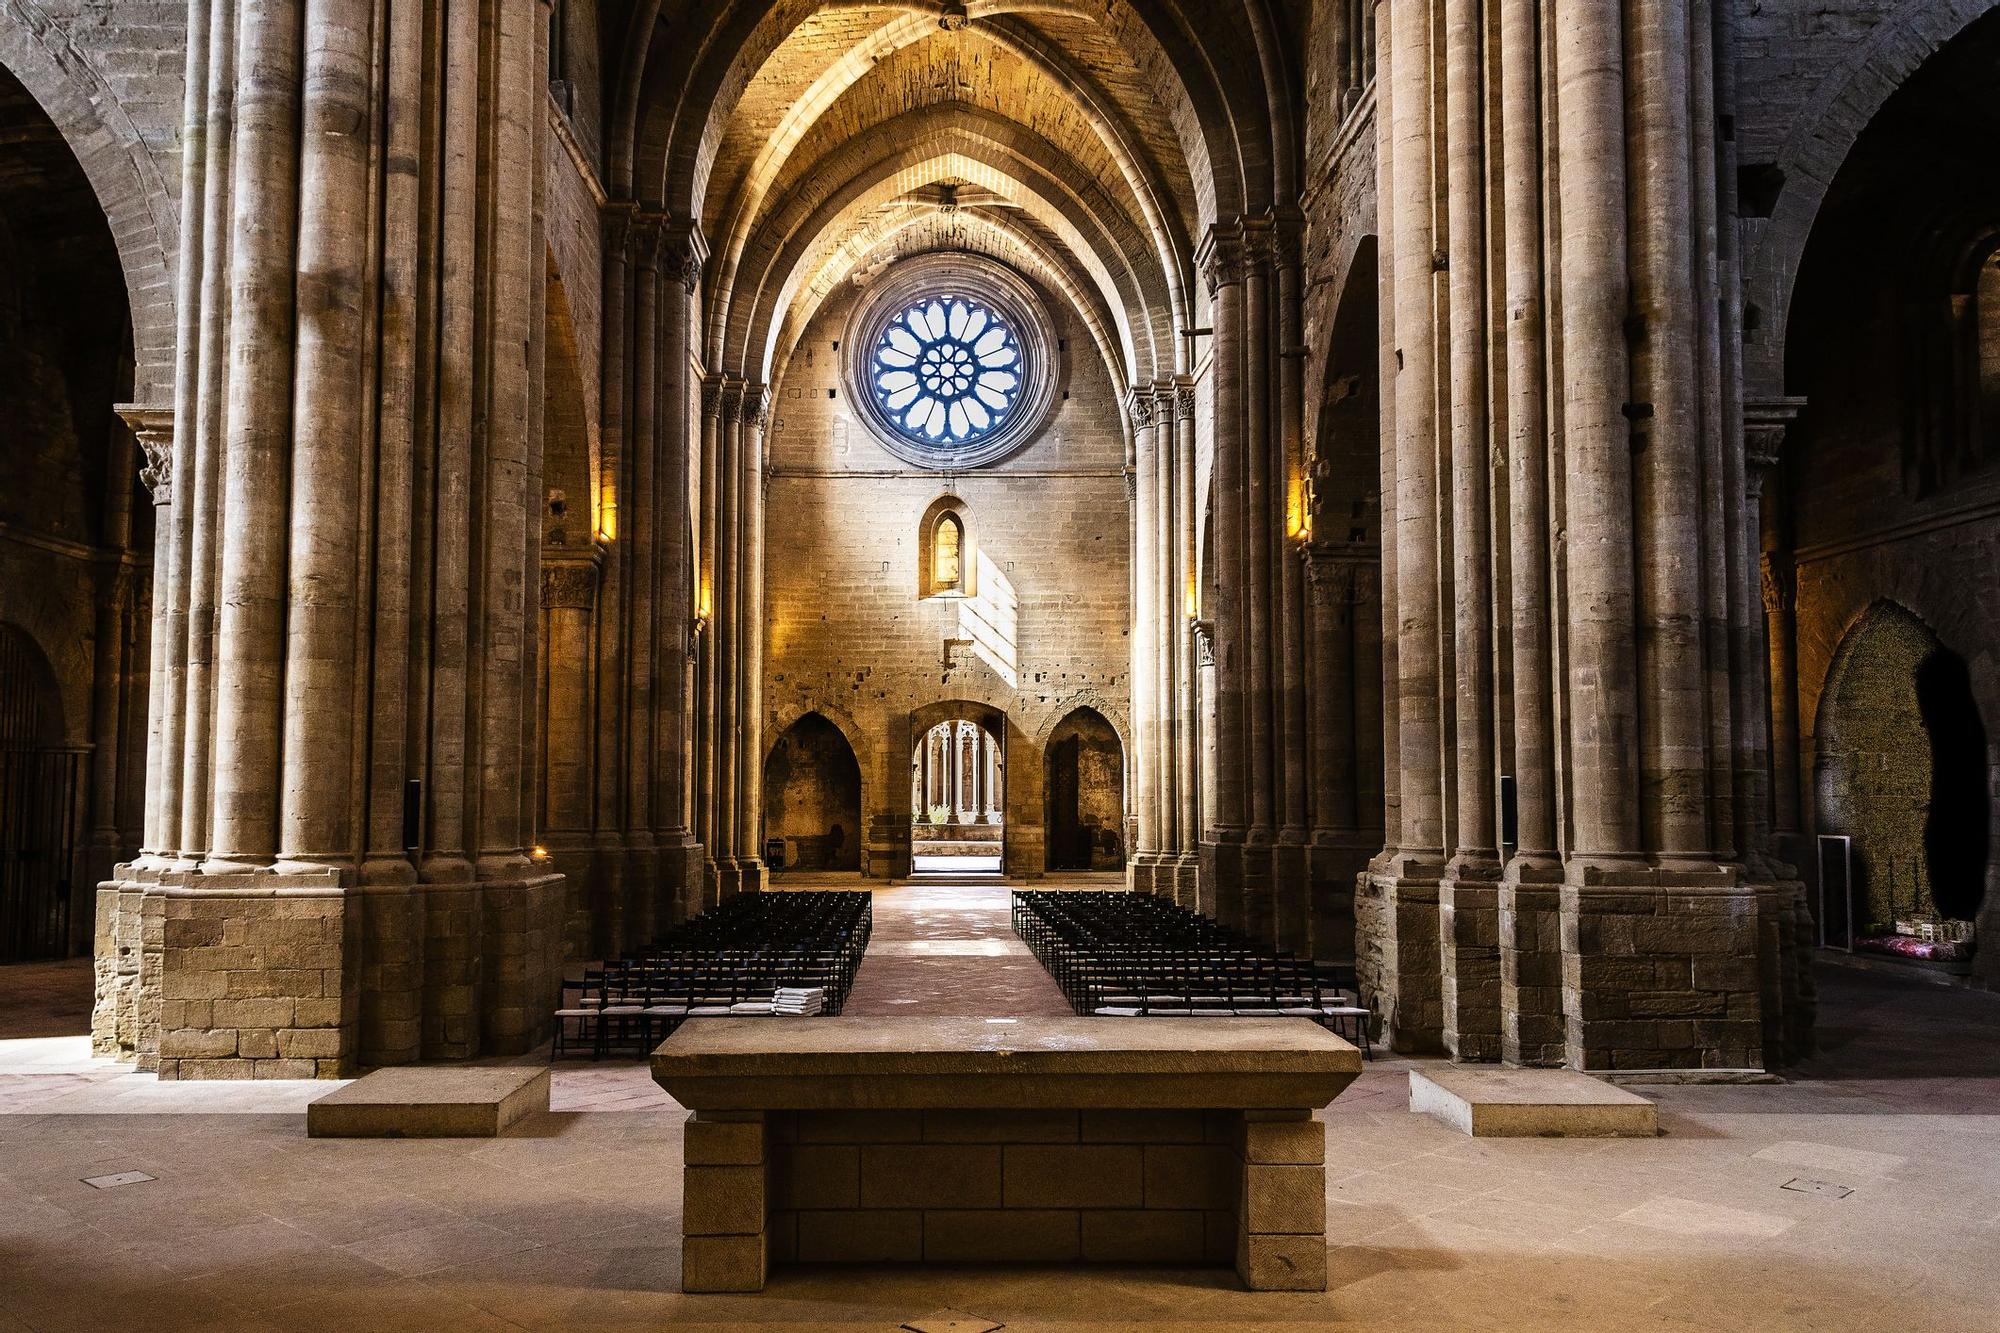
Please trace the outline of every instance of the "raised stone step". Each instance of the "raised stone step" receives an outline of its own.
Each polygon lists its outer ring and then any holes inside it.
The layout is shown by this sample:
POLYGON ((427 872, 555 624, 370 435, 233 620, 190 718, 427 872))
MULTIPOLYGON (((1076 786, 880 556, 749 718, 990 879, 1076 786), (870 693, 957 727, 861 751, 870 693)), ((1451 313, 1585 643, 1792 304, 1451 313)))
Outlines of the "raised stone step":
POLYGON ((1448 1126, 1475 1137, 1654 1137, 1658 1132, 1657 1108, 1650 1100, 1582 1073, 1567 1070, 1458 1065, 1410 1070, 1410 1111, 1428 1114, 1448 1126))
POLYGON ((546 1066, 508 1066, 402 1067, 377 1070, 313 1102, 306 1112, 310 1137, 495 1137, 528 1116, 549 1110, 550 1074, 546 1066))

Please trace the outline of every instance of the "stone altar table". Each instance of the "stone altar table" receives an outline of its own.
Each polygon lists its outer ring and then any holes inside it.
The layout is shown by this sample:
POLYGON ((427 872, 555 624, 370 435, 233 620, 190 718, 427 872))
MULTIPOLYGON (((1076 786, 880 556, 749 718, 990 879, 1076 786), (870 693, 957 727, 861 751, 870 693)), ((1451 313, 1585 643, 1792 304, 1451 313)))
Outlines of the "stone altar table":
POLYGON ((683 1289, 690 1292, 759 1292, 773 1263, 1074 1262, 1144 1265, 1232 1263, 1251 1290, 1323 1290, 1326 1285, 1324 1127, 1312 1117, 1360 1074, 1357 1049, 1305 1019, 1035 1018, 810 1018, 689 1021, 652 1055, 653 1078, 686 1108, 683 1289))

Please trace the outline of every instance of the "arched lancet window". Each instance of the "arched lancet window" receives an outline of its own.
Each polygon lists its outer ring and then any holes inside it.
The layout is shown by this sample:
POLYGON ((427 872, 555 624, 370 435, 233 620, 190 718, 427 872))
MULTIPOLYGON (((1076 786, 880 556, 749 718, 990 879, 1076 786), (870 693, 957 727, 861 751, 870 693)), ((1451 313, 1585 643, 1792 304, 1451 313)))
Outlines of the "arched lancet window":
POLYGON ((932 589, 934 594, 960 591, 962 585, 963 527, 956 515, 947 513, 937 523, 932 545, 932 589))
POLYGON ((954 496, 946 495, 934 502, 924 514, 918 533, 919 598, 948 597, 969 597, 975 595, 977 559, 971 517, 963 502, 954 496))

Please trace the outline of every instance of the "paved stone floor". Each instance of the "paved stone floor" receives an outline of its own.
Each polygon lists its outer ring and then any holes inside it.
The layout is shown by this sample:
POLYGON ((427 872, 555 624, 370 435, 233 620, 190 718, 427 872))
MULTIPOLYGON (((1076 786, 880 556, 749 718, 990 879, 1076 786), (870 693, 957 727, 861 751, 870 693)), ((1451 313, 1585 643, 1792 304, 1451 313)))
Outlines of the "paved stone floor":
MULTIPOLYGON (((1072 1012, 1061 991, 1011 928, 1011 889, 1004 886, 947 886, 904 886, 876 891, 871 942, 844 1011, 849 1016, 1068 1016, 1072 1012)), ((1122 886, 1122 876, 1105 876, 1103 887, 1122 886)), ((813 880, 810 887, 831 886, 831 881, 813 880)), ((864 883, 851 877, 848 886, 864 883)))
MULTIPOLYGON (((487 1329, 492 1328, 887 1329, 946 1310, 1024 1330, 1261 1328, 1971 1330, 2000 1325, 2000 998, 1822 967, 1822 1054, 1776 1086, 1655 1088, 1665 1133, 1648 1141, 1472 1141, 1406 1111, 1406 1060, 1378 1060, 1326 1114, 1332 1289, 1324 1295, 1243 1294, 1225 1270, 780 1270, 762 1298, 679 1295, 680 1111, 632 1064, 564 1063, 556 1078, 553 1113, 499 1142, 308 1141, 298 1109, 328 1085, 167 1085, 92 1059, 80 1036, 19 1035, 14 1019, 51 980, 0 968, 0 1329, 487 1329), (136 1169, 156 1179, 100 1191, 83 1179, 136 1169)), ((1003 965, 1008 956, 897 954, 870 959, 872 992, 885 1002, 1003 965)), ((914 898, 878 906, 878 941, 994 940, 967 906, 914 898)), ((1045 996, 1021 978, 986 995, 1045 996)))

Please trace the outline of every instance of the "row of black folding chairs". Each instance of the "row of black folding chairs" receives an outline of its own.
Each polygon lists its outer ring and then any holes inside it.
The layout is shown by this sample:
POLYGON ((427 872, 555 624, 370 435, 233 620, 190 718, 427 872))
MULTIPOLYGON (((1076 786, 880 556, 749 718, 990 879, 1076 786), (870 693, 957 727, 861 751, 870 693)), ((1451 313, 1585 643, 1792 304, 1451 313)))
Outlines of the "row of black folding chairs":
POLYGON ((1353 969, 1319 964, 1284 953, 1260 949, 1228 928, 1164 900, 1138 894, 1022 891, 1014 895, 1014 927, 1059 985, 1074 1011, 1082 1015, 1215 1017, 1292 1016, 1307 1018, 1349 1037, 1367 1053, 1371 1014, 1360 1002, 1353 969))
POLYGON ((865 893, 784 893, 745 895, 678 926, 651 948, 585 967, 580 974, 565 979, 551 1053, 553 1059, 581 1047, 596 1056, 633 1050, 643 1054, 690 1017, 767 1015, 779 989, 815 989, 825 992, 824 1014, 837 1014, 844 1005, 872 929, 872 896, 865 893))

